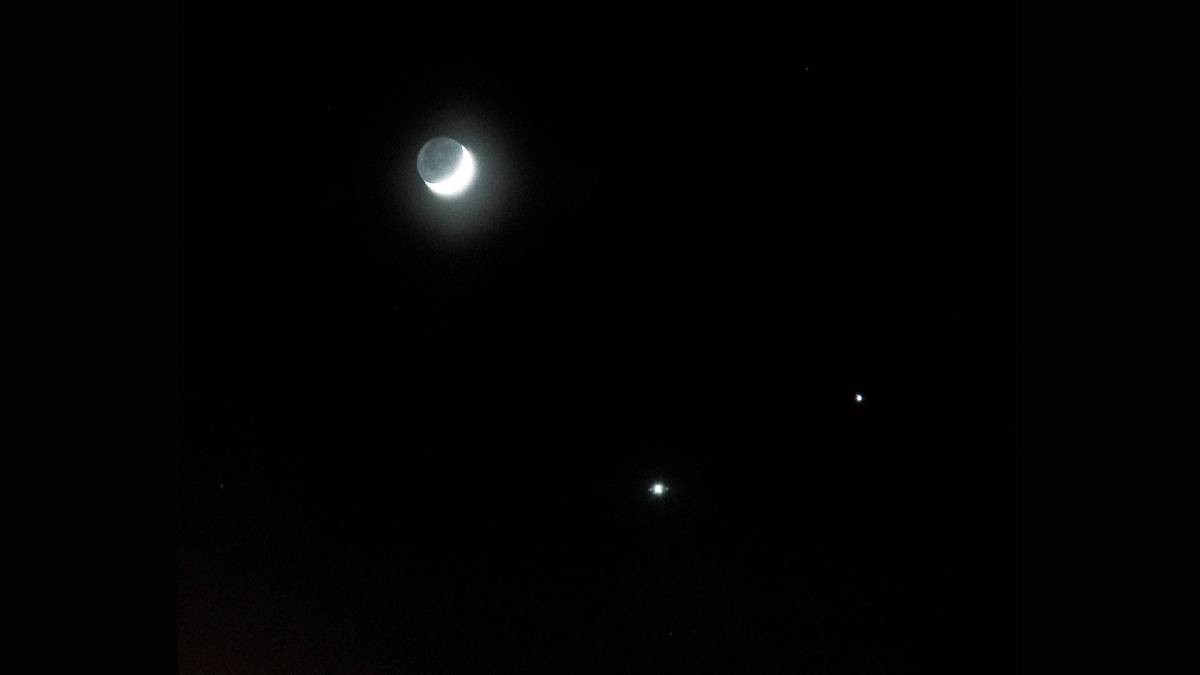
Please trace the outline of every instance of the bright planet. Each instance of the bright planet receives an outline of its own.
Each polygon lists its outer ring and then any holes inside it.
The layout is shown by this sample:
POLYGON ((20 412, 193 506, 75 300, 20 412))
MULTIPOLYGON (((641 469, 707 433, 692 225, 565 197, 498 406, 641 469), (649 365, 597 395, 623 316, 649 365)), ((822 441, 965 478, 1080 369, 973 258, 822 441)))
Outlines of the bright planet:
POLYGON ((431 191, 442 197, 452 197, 460 195, 471 185, 476 173, 476 163, 474 157, 461 143, 446 137, 439 137, 426 142, 418 153, 417 166, 419 175, 431 191))

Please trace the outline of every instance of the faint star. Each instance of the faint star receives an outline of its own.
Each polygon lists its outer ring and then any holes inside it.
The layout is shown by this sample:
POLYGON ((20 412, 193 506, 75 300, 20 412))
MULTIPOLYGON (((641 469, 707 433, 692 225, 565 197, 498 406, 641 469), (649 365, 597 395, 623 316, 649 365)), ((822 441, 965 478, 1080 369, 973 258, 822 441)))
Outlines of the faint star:
POLYGON ((663 483, 659 482, 653 484, 650 490, 654 495, 658 496, 662 496, 666 492, 667 488, 663 483))
POLYGON ((862 393, 856 393, 854 397, 856 402, 860 404, 864 402, 864 397, 862 393))

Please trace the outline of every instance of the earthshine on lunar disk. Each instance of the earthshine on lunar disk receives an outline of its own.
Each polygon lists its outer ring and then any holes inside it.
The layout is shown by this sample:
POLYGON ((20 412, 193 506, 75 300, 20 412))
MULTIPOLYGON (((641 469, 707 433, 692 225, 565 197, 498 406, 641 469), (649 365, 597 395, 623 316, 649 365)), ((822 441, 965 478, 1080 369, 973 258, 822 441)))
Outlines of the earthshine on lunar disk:
POLYGON ((460 195, 469 187, 476 174, 476 164, 473 156, 463 145, 452 139, 440 136, 425 143, 418 154, 417 165, 419 175, 432 192, 442 197, 452 197, 460 195))

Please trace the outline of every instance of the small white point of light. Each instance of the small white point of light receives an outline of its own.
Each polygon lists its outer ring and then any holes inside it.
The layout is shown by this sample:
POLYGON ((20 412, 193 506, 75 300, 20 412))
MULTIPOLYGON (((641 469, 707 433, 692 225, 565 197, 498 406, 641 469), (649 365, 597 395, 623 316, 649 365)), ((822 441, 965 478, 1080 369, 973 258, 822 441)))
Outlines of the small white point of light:
POLYGON ((856 403, 863 403, 864 401, 864 397, 862 393, 856 393, 854 396, 856 403))
POLYGON ((661 483, 654 483, 650 490, 653 494, 661 496, 666 492, 666 486, 661 483))

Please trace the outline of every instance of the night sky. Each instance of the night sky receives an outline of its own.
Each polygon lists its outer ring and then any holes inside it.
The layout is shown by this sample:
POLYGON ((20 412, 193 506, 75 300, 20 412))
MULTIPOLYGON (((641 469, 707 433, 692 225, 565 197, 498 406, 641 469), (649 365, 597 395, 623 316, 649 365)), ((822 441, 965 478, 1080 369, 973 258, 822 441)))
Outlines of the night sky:
POLYGON ((1014 17, 814 12, 652 17, 639 13, 475 17, 469 7, 439 18, 395 11, 340 9, 228 14, 192 5, 183 12, 178 660, 180 673, 1012 673, 1016 661, 1017 421, 1017 67, 1014 17), (479 177, 460 200, 442 200, 428 191, 415 170, 420 145, 439 135, 460 140, 477 156, 479 177))

